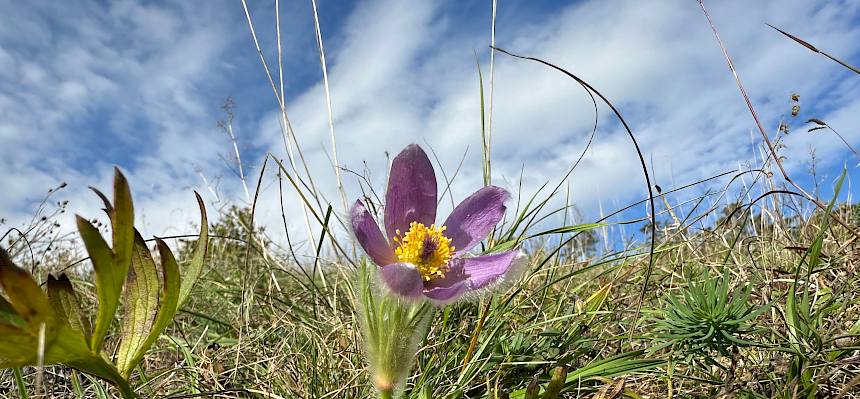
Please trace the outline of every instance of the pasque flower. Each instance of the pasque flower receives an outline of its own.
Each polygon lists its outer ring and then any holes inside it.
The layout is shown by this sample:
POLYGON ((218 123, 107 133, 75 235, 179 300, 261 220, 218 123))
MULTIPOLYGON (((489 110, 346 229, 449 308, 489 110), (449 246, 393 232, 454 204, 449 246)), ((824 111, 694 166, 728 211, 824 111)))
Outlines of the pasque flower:
POLYGON ((385 199, 384 216, 385 234, 360 200, 356 202, 351 211, 351 224, 357 240, 371 259, 380 267, 379 274, 391 291, 401 296, 416 299, 424 297, 436 302, 450 302, 458 299, 468 292, 483 289, 504 278, 511 269, 519 254, 518 249, 472 257, 467 252, 481 242, 502 218, 506 209, 504 203, 510 197, 506 190, 493 186, 483 187, 460 203, 440 226, 435 224, 437 215, 437 182, 432 165, 426 154, 418 145, 411 144, 398 154, 392 162, 385 199))

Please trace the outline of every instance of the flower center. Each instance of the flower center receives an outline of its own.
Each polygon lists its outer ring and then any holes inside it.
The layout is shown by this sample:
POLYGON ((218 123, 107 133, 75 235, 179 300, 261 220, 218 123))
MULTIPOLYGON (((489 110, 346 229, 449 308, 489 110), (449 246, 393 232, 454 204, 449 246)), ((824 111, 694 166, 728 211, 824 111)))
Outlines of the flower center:
POLYGON ((447 227, 443 226, 437 228, 434 224, 428 227, 418 222, 412 222, 408 231, 402 236, 400 230, 396 230, 396 235, 393 239, 398 245, 395 252, 400 262, 404 262, 414 264, 425 281, 443 277, 448 270, 448 262, 453 256, 454 248, 451 244, 451 239, 442 234, 447 227))

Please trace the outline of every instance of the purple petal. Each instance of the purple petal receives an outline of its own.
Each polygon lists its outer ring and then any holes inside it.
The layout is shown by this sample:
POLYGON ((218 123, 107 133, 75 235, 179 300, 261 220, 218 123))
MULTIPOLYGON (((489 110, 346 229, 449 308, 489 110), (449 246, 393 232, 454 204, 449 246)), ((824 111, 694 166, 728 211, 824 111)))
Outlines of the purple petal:
POLYGON ((396 294, 407 298, 416 299, 422 295, 423 287, 423 280, 420 274, 414 265, 407 263, 394 263, 380 268, 380 274, 383 280, 391 291, 396 294))
POLYGON ((356 201, 351 212, 351 221, 353 232, 357 240, 367 254, 377 265, 384 266, 393 263, 397 261, 397 257, 385 238, 376 222, 371 215, 360 201, 356 201))
POLYGON ((435 223, 437 198, 437 184, 432 165, 426 154, 418 145, 413 144, 408 146, 393 159, 388 182, 384 217, 386 230, 390 240, 395 236, 398 229, 403 233, 408 231, 410 223, 414 221, 428 226, 435 223))
POLYGON ((436 302, 447 303, 458 300, 465 294, 470 291, 483 289, 489 285, 500 281, 514 272, 516 261, 520 253, 519 249, 472 258, 458 258, 451 261, 449 265, 450 269, 443 278, 424 282, 424 296, 436 302))
POLYGON ((468 287, 467 282, 461 280, 460 282, 448 287, 440 287, 434 288, 424 291, 424 295, 428 298, 436 302, 447 303, 455 301, 468 291, 468 287))
POLYGON ((518 250, 508 251, 471 258, 458 259, 462 264, 463 271, 466 276, 469 290, 474 290, 483 288, 490 284, 498 281, 512 270, 512 266, 520 251, 518 250))
POLYGON ((452 239, 452 244, 458 253, 466 252, 482 241, 502 218, 506 209, 504 202, 508 199, 509 195, 507 191, 501 188, 493 186, 488 186, 479 190, 461 202, 452 212, 444 223, 446 227, 445 235, 452 239))

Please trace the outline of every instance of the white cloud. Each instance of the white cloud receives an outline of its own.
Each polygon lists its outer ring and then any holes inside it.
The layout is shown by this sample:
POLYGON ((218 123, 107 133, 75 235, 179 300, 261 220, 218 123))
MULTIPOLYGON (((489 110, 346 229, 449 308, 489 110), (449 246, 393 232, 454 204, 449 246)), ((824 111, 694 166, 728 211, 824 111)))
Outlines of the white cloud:
MULTIPOLYGON (((58 197, 72 199, 71 210, 90 216, 99 216, 97 199, 86 189, 89 184, 110 192, 111 164, 119 164, 130 179, 138 207, 139 221, 149 233, 162 234, 196 220, 196 204, 189 190, 201 183, 195 169, 202 169, 215 175, 222 173, 220 155, 224 143, 215 126, 218 103, 229 93, 213 93, 212 86, 220 84, 225 66, 221 58, 235 41, 226 28, 235 16, 224 8, 183 3, 147 6, 127 1, 104 6, 94 3, 79 4, 71 8, 48 8, 3 5, 4 20, 15 21, 0 28, 0 116, 0 169, 7 171, 3 185, 5 193, 0 200, 0 214, 11 221, 27 220, 46 190, 64 180, 70 184, 58 197)), ((71 215, 64 221, 71 227, 71 215)))
MULTIPOLYGON (((591 1, 569 6, 560 13, 526 21, 499 20, 499 46, 528 55, 539 56, 568 69, 590 82, 614 102, 631 124, 647 159, 653 159, 653 174, 664 187, 709 176, 752 160, 749 133, 754 125, 698 4, 639 2, 616 3, 591 1)), ((385 161, 381 151, 395 152, 410 142, 428 141, 452 170, 467 145, 472 148, 454 191, 461 198, 480 184, 480 137, 478 85, 472 50, 484 51, 487 36, 465 37, 456 34, 458 27, 441 23, 440 10, 396 10, 390 2, 378 1, 358 7, 349 25, 365 29, 346 29, 343 44, 329 65, 341 163, 358 170, 366 159, 381 186, 384 182, 385 161)), ((853 84, 838 66, 815 56, 764 26, 766 22, 783 26, 848 58, 857 54, 857 2, 821 7, 804 1, 750 3, 737 1, 710 4, 712 13, 768 131, 773 134, 777 120, 789 111, 789 93, 800 92, 806 104, 822 101, 853 84)), ((547 180, 559 178, 581 152, 593 121, 590 101, 576 83, 546 67, 497 55, 495 86, 494 147, 495 176, 515 180, 524 164, 526 194, 547 180)), ((646 192, 636 153, 607 108, 601 105, 601 126, 594 146, 573 176, 573 196, 582 208, 594 212, 599 201, 606 203, 636 199, 646 192)), ((325 176, 328 198, 336 198, 327 161, 319 146, 329 141, 322 89, 318 84, 293 101, 290 108, 298 137, 311 150, 315 176, 325 176)), ((788 166, 801 174, 808 143, 816 140, 820 159, 843 159, 847 153, 834 141, 825 142, 798 133, 787 138, 788 166)), ((856 118, 843 111, 853 106, 848 96, 830 105, 844 127, 856 125, 856 118)), ((844 132, 848 139, 857 143, 860 133, 844 132)), ((271 140, 274 148, 281 138, 271 140)))
MULTIPOLYGON (((182 5, 166 8, 125 2, 81 16, 95 21, 71 25, 80 41, 53 32, 42 16, 15 17, 15 25, 0 31, 1 79, 15 84, 0 85, 0 145, 17 151, 1 150, 0 166, 20 176, 11 180, 11 197, 0 198, 0 213, 26 216, 26 204, 61 177, 79 188, 95 182, 107 188, 109 171, 106 165, 86 166, 54 159, 44 166, 40 154, 75 154, 75 133, 69 129, 82 114, 104 121, 114 132, 98 141, 107 148, 113 140, 133 147, 129 171, 150 232, 159 234, 182 220, 197 219, 188 189, 200 185, 195 171, 224 174, 218 155, 226 152, 226 141, 212 126, 213 91, 204 88, 218 78, 228 93, 231 73, 256 74, 261 82, 258 99, 270 111, 260 115, 237 114, 247 128, 257 128, 252 138, 245 129, 240 140, 285 157, 274 99, 259 66, 240 71, 223 59, 231 45, 252 48, 238 7, 199 11, 182 5), (34 59, 8 43, 18 43, 9 30, 33 33, 26 41, 42 57, 34 59), (128 25, 122 40, 111 36, 111 26, 128 25), (45 138, 33 141, 24 131, 38 131, 45 138), (91 113, 106 110, 119 112, 96 118, 91 113), (234 24, 227 28, 209 20, 213 18, 234 24)), ((665 188, 718 173, 751 159, 750 131, 754 126, 697 3, 589 1, 574 3, 554 12, 507 12, 501 3, 497 45, 513 51, 542 58, 575 72, 611 99, 631 124, 659 183, 665 188)), ((479 95, 473 50, 479 52, 486 75, 488 32, 473 28, 490 24, 456 17, 457 6, 380 0, 357 3, 342 27, 324 26, 340 164, 361 172, 366 160, 378 189, 385 183, 386 151, 393 154, 410 142, 427 143, 436 150, 450 175, 468 146, 467 159, 453 189, 460 199, 481 185, 479 95)), ((860 147, 860 134, 851 128, 857 125, 856 77, 765 27, 766 21, 778 25, 848 60, 857 58, 860 29, 856 24, 860 1, 843 1, 822 5, 800 0, 749 2, 739 0, 707 3, 766 128, 772 133, 789 108, 789 93, 800 92, 805 110, 832 123, 855 147, 860 147)), ((582 150, 592 124, 592 103, 576 83, 545 67, 497 54, 493 132, 495 181, 513 190, 523 165, 526 195, 545 181, 559 178, 582 150)), ((572 194, 585 211, 642 197, 646 188, 631 143, 605 106, 600 106, 600 126, 595 143, 573 177, 572 194)), ((331 164, 327 115, 319 73, 288 70, 287 78, 313 76, 317 80, 288 102, 288 111, 317 185, 340 211, 331 164)), ((786 139, 789 169, 803 174, 808 145, 815 144, 819 158, 837 166, 850 155, 833 136, 803 134, 796 120, 796 131, 786 139)), ((276 187, 269 172, 257 211, 271 232, 281 229, 276 187)), ((287 55, 308 62, 307 69, 317 69, 312 31, 285 41, 287 55)), ((294 234, 305 237, 296 199, 286 203, 294 234)), ((344 174, 350 200, 359 195, 353 175, 344 174)), ((255 21, 270 22, 265 8, 253 8, 255 21)), ((235 181, 225 185, 226 194, 240 199, 235 181)), ((257 22, 258 33, 269 36, 274 27, 257 22)), ((253 112, 262 105, 236 110, 253 112)), ((252 183, 259 171, 250 169, 252 183)))

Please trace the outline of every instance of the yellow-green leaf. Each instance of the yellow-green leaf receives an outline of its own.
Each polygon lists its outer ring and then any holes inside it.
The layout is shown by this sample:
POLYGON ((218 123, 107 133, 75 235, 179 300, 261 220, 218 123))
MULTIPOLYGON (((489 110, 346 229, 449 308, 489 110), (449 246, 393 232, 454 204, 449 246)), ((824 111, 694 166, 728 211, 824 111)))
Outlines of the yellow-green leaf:
POLYGON ((135 395, 128 381, 119 374, 115 367, 102 357, 90 353, 89 357, 65 363, 67 365, 78 370, 97 376, 112 383, 120 392, 125 399, 135 399, 139 397, 135 395))
POLYGON ((35 359, 36 338, 32 334, 20 328, 10 325, 4 323, 0 323, 0 368, 5 368, 18 367, 30 364, 30 360, 35 359))
POLYGON ((61 363, 76 369, 99 377, 113 383, 125 398, 132 399, 136 397, 128 381, 120 375, 115 367, 100 354, 95 354, 90 351, 84 337, 64 325, 60 330, 54 342, 47 348, 45 356, 45 364, 54 364, 61 363))
POLYGON ((120 285, 125 281, 125 277, 129 267, 134 249, 134 239, 135 234, 133 205, 130 190, 127 181, 120 171, 115 168, 114 189, 114 207, 111 217, 113 237, 113 250, 115 257, 116 267, 120 269, 120 285))
POLYGON ((56 319, 48 300, 38 284, 29 273, 15 265, 9 257, 6 251, 0 248, 0 284, 9 300, 9 304, 16 313, 25 321, 28 331, 32 332, 41 330, 43 323, 50 334, 56 323, 56 319))
POLYGON ((8 324, 19 327, 24 325, 24 321, 15 311, 11 304, 2 296, 0 296, 0 323, 8 324))
MULTIPOLYGON (((36 330, 28 326, 21 328, 5 323, 0 323, 0 368, 15 367, 38 364, 40 360, 40 346, 45 349, 41 356, 41 363, 47 365, 67 362, 67 361, 87 356, 89 351, 86 342, 81 334, 65 324, 52 326, 45 320, 38 323, 36 330)), ((50 305, 47 299, 43 297, 44 301, 38 300, 32 301, 50 307, 46 310, 51 312, 50 305)))
POLYGON ((88 345, 92 328, 88 317, 83 313, 74 290, 68 277, 63 272, 58 279, 49 274, 47 285, 47 289, 49 301, 53 308, 55 313, 61 321, 69 325, 70 328, 78 333, 86 339, 88 345))
POLYGON ((117 284, 119 271, 114 265, 114 257, 112 252, 97 229, 89 221, 77 215, 78 229, 91 260, 94 269, 96 290, 98 301, 96 320, 90 343, 90 347, 94 353, 98 353, 107 334, 117 308, 122 288, 121 279, 117 284))
POLYGON ((141 361, 148 350, 157 339, 172 320, 178 309, 178 304, 180 285, 180 278, 178 265, 172 253, 167 245, 163 240, 156 238, 157 247, 161 258, 162 274, 162 292, 160 304, 157 317, 145 340, 139 347, 137 351, 127 367, 130 371, 141 361))
POLYGON ((607 298, 610 292, 612 287, 612 283, 610 283, 605 285, 599 289, 587 298, 584 303, 585 307, 584 311, 589 313, 598 311, 603 304, 607 298))
POLYGON ((144 240, 135 229, 135 246, 125 288, 125 311, 123 322, 122 340, 119 346, 116 359, 117 367, 121 375, 128 378, 134 366, 133 361, 135 356, 151 330, 157 312, 159 297, 159 279, 156 265, 144 240))
POLYGON ((93 353, 98 353, 108 332, 118 306, 121 293, 130 265, 134 242, 133 213, 133 206, 127 181, 119 170, 115 168, 114 187, 114 202, 113 207, 105 201, 106 197, 98 191, 94 190, 106 203, 105 208, 111 220, 113 244, 112 250, 107 244, 96 228, 88 221, 78 216, 77 225, 94 267, 98 300, 98 308, 95 325, 90 341, 90 347, 93 353))
POLYGON ((38 335, 0 323, 0 368, 19 367, 40 364, 49 365, 61 363, 82 371, 95 375, 112 382, 117 386, 126 398, 133 398, 134 396, 127 381, 121 377, 114 367, 101 356, 91 353, 84 337, 69 326, 64 324, 60 326, 54 338, 46 340, 41 358, 39 354, 39 340, 38 335))
POLYGON ((567 375, 567 371, 565 367, 557 367, 553 370, 550 382, 548 383, 543 396, 542 395, 542 399, 555 399, 559 397, 559 395, 565 384, 565 380, 567 375))
POLYGON ((182 278, 177 307, 182 306, 187 299, 194 285, 200 276, 204 265, 208 247, 208 220, 204 203, 200 195, 196 191, 195 194, 201 214, 200 234, 190 263, 183 269, 182 278))

